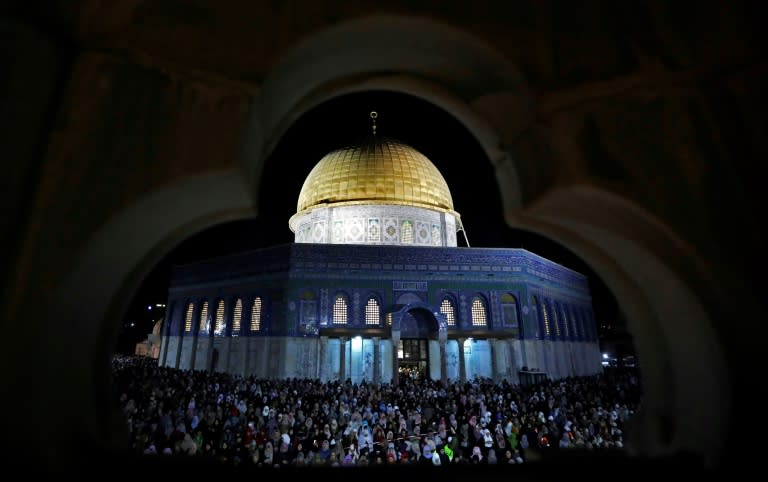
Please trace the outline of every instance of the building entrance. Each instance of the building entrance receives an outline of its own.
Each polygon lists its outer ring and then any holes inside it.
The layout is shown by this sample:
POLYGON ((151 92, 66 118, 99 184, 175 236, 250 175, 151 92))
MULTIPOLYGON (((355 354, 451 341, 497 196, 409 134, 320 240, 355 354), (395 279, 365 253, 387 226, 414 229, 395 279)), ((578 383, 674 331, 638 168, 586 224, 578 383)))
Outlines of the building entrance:
POLYGON ((429 356, 427 339, 419 338, 420 339, 409 338, 399 340, 398 355, 399 376, 415 379, 422 379, 428 376, 429 372, 429 356))

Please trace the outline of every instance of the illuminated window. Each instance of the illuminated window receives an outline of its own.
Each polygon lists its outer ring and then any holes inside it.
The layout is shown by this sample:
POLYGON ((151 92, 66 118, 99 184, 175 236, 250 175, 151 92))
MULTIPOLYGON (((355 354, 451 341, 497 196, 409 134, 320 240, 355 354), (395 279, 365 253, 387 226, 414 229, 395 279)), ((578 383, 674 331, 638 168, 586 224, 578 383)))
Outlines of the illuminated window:
POLYGON ((404 220, 401 224, 401 242, 404 244, 413 244, 413 225, 412 221, 408 220, 404 220))
POLYGON ((241 327, 242 307, 242 299, 237 299, 234 309, 233 313, 233 317, 232 330, 231 336, 235 337, 239 336, 241 327))
POLYGON ((509 293, 505 293, 501 298, 501 306, 504 325, 510 327, 517 327, 519 323, 517 303, 517 298, 513 295, 509 293))
POLYGON ((347 301, 345 295, 340 294, 335 297, 333 308, 333 324, 346 324, 348 315, 347 314, 347 301))
POLYGON ((208 301, 205 301, 202 306, 200 317, 199 329, 199 333, 206 334, 208 333, 210 325, 210 321, 208 315, 208 301))
POLYGON ((559 338, 560 336, 560 326, 561 320, 559 320, 558 305, 555 303, 553 303, 553 307, 552 314, 554 325, 555 336, 559 338))
POLYGON ((451 300, 445 297, 442 301, 440 308, 440 312, 444 315, 448 326, 455 326, 456 322, 455 315, 455 308, 451 300))
POLYGON ((224 300, 219 300, 216 311, 214 327, 214 336, 221 336, 223 333, 225 328, 224 319, 224 300))
POLYGON ((550 323, 549 316, 546 304, 547 303, 543 302, 541 304, 541 310, 543 318, 544 324, 544 333, 545 337, 549 337, 551 333, 550 323))
POLYGON ((260 297, 256 297, 253 302, 251 313, 250 327, 250 331, 254 332, 256 331, 260 331, 261 327, 262 301, 260 297))
POLYGON ((365 317, 367 325, 379 325, 380 321, 380 308, 378 302, 375 298, 369 298, 366 306, 365 317))
POLYGON ((391 312, 386 314, 386 321, 388 326, 391 326, 393 321, 393 316, 391 312))
POLYGON ((473 299, 471 308, 472 322, 472 326, 487 326, 486 312, 486 308, 484 303, 482 299, 478 296, 473 299))
POLYGON ((185 324, 184 331, 187 332, 191 332, 192 330, 193 311, 194 309, 193 303, 189 303, 187 306, 185 320, 185 324))

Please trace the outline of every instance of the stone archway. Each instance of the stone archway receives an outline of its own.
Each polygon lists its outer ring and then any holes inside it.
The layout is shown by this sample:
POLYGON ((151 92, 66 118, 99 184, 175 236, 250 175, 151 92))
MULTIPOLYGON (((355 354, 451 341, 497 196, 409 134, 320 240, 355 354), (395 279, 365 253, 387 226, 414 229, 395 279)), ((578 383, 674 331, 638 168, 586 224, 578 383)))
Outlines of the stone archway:
POLYGON ((526 186, 520 176, 522 163, 547 159, 522 159, 514 151, 522 144, 520 151, 545 158, 549 149, 540 127, 533 124, 536 108, 521 76, 511 62, 468 34, 431 20, 378 15, 349 21, 308 38, 280 61, 265 81, 261 95, 255 100, 246 133, 243 163, 251 183, 259 184, 260 159, 269 152, 289 125, 318 103, 347 93, 370 89, 393 90, 426 99, 453 115, 476 137, 494 166, 508 225, 529 230, 559 242, 586 261, 609 286, 630 322, 630 329, 637 343, 646 384, 644 412, 637 417, 639 428, 628 436, 627 445, 634 453, 654 456, 684 452, 699 453, 709 460, 717 460, 728 423, 729 391, 720 343, 714 336, 711 309, 702 300, 712 293, 694 290, 706 271, 694 250, 680 242, 674 231, 616 194, 569 185, 545 184, 534 176, 526 186), (445 64, 433 55, 435 45, 453 52, 445 64), (608 206, 610 216, 594 216, 608 206), (699 420, 718 420, 712 424, 700 424, 699 420), (675 262, 681 259, 692 259, 688 265, 675 262), (696 406, 696 417, 687 409, 696 406), (663 294, 657 289, 662 286, 669 288, 663 294))
POLYGON ((477 140, 497 170, 504 173, 506 182, 511 184, 511 189, 502 192, 504 206, 519 207, 521 202, 517 168, 505 146, 510 144, 533 119, 533 97, 515 65, 485 43, 463 31, 431 19, 377 14, 344 22, 308 38, 281 59, 266 78, 259 94, 254 100, 245 130, 242 161, 249 180, 255 185, 259 185, 263 159, 273 150, 288 127, 314 106, 338 96, 368 90, 390 90, 415 96, 434 104, 460 120, 477 140), (448 57, 436 56, 435 51, 452 52, 448 57))
POLYGON ((66 373, 68 390, 58 391, 55 404, 66 413, 90 413, 98 423, 83 424, 82 420, 57 417, 52 413, 40 413, 37 420, 52 425, 57 424, 62 433, 71 433, 107 447, 120 446, 127 437, 124 424, 115 419, 110 411, 108 384, 102 383, 94 390, 93 380, 110 380, 110 361, 119 326, 113 319, 126 310, 131 297, 152 267, 180 241, 209 226, 252 215, 251 199, 238 173, 231 172, 195 177, 149 194, 121 212, 114 215, 109 223, 91 237, 73 262, 74 269, 61 283, 56 292, 42 295, 41 302, 56 312, 58 322, 51 326, 44 326, 48 333, 35 336, 41 343, 27 346, 27 355, 47 365, 48 373, 66 373), (68 338, 77 333, 79 350, 73 353, 68 338), (57 419, 47 421, 49 416, 57 419))
POLYGON ((407 340, 416 340, 419 346, 430 347, 427 351, 426 364, 422 356, 414 365, 424 369, 427 376, 445 381, 447 377, 446 372, 446 355, 447 325, 442 314, 426 303, 417 301, 402 305, 396 305, 391 308, 386 316, 392 319, 391 329, 393 378, 394 383, 398 383, 401 364, 399 360, 398 347, 407 340))
POLYGON ((702 300, 708 297, 693 289, 695 279, 711 286, 695 250, 678 239, 672 230, 638 207, 615 195, 592 188, 577 187, 552 191, 524 212, 508 215, 514 224, 525 227, 562 242, 589 263, 611 287, 627 318, 640 356, 640 367, 643 374, 644 406, 634 419, 628 447, 633 453, 653 456, 674 454, 686 450, 703 454, 722 446, 722 434, 727 430, 731 399, 723 354, 714 332, 714 324, 702 300), (700 420, 711 420, 706 425, 700 420))

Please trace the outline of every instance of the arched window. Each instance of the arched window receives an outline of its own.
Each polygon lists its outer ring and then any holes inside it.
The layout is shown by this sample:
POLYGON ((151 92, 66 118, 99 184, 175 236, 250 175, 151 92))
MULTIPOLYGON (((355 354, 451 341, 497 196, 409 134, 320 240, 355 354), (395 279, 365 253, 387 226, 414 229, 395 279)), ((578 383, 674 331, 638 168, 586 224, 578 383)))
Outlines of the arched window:
POLYGON ((193 303, 188 303, 186 310, 184 330, 186 332, 191 332, 192 330, 192 326, 194 306, 193 303))
POLYGON ((334 300, 333 307, 333 324, 346 324, 348 319, 348 305, 346 297, 342 294, 337 294, 334 300))
POLYGON ((365 310, 365 315, 366 325, 380 325, 380 309, 379 304, 377 299, 373 297, 368 299, 365 310))
POLYGON ((517 298, 513 295, 509 293, 505 293, 501 298, 501 306, 504 326, 509 327, 519 327, 519 319, 517 302, 517 298))
POLYGON ((543 320, 544 330, 544 337, 548 339, 551 335, 550 321, 546 303, 545 301, 541 301, 541 311, 543 320))
POLYGON ((231 336, 235 337, 239 336, 241 327, 242 309, 242 300, 238 298, 235 304, 233 312, 232 323, 232 329, 231 336))
POLYGON ((224 316, 225 308, 223 300, 219 300, 217 304, 214 327, 214 336, 223 336, 225 328, 224 316))
POLYGON ((250 330, 252 332, 260 331, 261 327, 262 303, 261 297, 255 297, 253 302, 251 311, 250 330))
POLYGON ((199 322, 199 333, 203 334, 207 334, 209 330, 210 326, 210 322, 208 312, 208 301, 205 301, 202 306, 199 322))
POLYGON ((561 321, 559 318, 558 306, 556 302, 552 302, 552 314, 555 336, 555 337, 559 339, 561 335, 561 328, 560 330, 561 321))
POLYGON ((444 316, 446 320, 448 326, 456 326, 455 308, 454 304, 450 298, 444 298, 441 303, 440 311, 444 316))
POLYGON ((483 299, 479 296, 475 296, 472 302, 471 308, 472 322, 472 326, 487 326, 487 316, 486 307, 483 299))

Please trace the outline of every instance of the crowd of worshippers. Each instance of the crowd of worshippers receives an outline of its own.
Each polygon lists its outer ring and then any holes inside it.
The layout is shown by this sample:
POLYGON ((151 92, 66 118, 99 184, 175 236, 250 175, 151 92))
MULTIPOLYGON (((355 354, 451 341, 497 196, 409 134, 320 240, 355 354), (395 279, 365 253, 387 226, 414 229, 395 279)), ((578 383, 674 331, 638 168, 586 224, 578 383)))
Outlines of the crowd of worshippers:
POLYGON ((525 386, 482 379, 444 384, 439 381, 402 377, 398 384, 304 379, 275 380, 200 371, 190 371, 159 367, 153 358, 117 356, 113 360, 114 389, 126 421, 132 449, 138 454, 207 457, 235 465, 248 464, 265 467, 296 466, 360 466, 380 464, 426 464, 436 466, 456 464, 522 464, 541 451, 576 449, 591 450, 623 450, 623 430, 642 399, 638 374, 622 370, 525 386))

